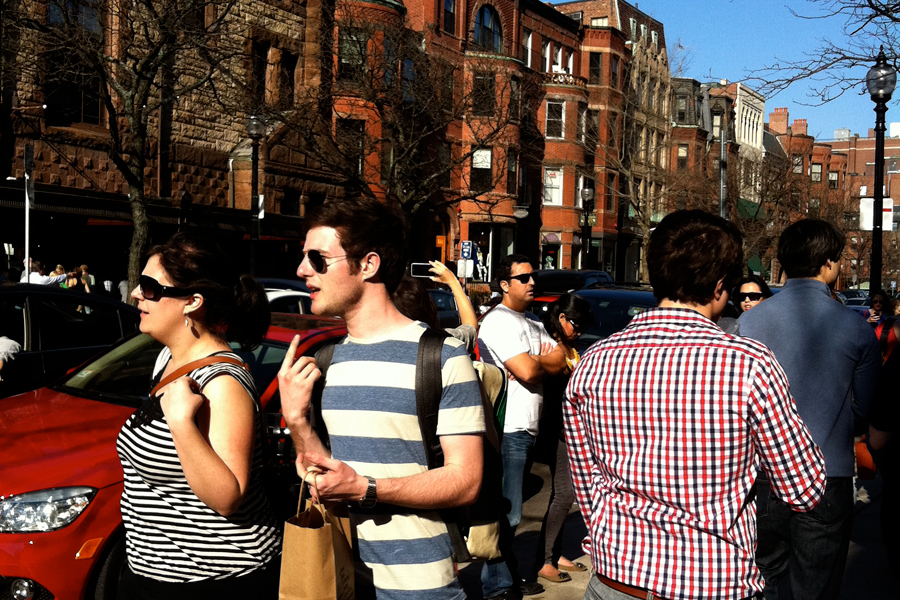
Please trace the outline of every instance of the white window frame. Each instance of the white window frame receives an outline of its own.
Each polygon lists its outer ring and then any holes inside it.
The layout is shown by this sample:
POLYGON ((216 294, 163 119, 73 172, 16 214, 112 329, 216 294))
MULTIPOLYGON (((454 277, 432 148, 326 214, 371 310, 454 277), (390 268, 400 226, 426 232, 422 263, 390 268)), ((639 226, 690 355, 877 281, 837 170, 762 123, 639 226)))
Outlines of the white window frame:
POLYGON ((590 27, 608 27, 608 17, 592 17, 590 21, 590 27))
POLYGON ((553 72, 557 72, 562 70, 562 53, 563 49, 561 45, 555 44, 553 55, 553 61, 552 65, 554 69, 553 68, 553 72))
POLYGON ((533 32, 529 30, 526 30, 525 41, 526 54, 526 58, 525 63, 526 67, 531 68, 532 64, 532 50, 533 32))
POLYGON ((554 206, 563 206, 564 171, 562 167, 544 167, 543 182, 543 204, 554 206), (548 181, 552 179, 554 185, 548 185, 548 181))
POLYGON ((567 49, 568 56, 567 57, 567 73, 572 74, 574 70, 574 51, 571 49, 567 49))
POLYGON ((542 40, 542 58, 544 65, 542 63, 543 71, 548 73, 551 72, 550 66, 552 62, 552 44, 550 40, 542 40), (543 47, 546 47, 546 52, 543 52, 543 47))
POLYGON ((565 119, 566 109, 566 101, 552 101, 548 100, 546 103, 545 118, 545 137, 548 139, 565 139, 566 127, 565 119), (562 105, 561 118, 561 136, 552 136, 548 133, 550 120, 549 117, 550 105, 553 104, 558 104, 562 105))
POLYGON ((585 179, 584 175, 576 175, 576 183, 574 200, 574 204, 575 208, 582 208, 582 195, 581 193, 584 188, 584 183, 585 179))

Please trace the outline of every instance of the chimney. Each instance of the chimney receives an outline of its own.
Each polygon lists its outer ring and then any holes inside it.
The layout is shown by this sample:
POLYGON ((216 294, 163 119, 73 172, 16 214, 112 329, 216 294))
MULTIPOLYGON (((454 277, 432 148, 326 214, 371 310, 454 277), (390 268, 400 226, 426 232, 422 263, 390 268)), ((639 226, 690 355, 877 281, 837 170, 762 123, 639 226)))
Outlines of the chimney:
POLYGON ((795 135, 807 135, 808 130, 807 121, 806 119, 795 119, 791 128, 792 134, 795 135))
POLYGON ((775 108, 769 117, 769 130, 775 135, 785 135, 788 131, 788 109, 786 108, 775 108))

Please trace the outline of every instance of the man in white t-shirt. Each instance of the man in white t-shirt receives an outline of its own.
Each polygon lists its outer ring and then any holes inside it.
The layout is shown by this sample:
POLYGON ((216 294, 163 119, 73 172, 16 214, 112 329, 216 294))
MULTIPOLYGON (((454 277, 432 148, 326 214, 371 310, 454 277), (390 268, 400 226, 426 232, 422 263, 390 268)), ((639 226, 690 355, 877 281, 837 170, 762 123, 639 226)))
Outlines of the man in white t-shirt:
POLYGON ((544 588, 535 582, 524 582, 519 578, 511 545, 515 530, 521 519, 523 499, 522 488, 528 456, 536 440, 543 401, 542 381, 544 377, 562 372, 565 367, 565 355, 561 347, 554 349, 555 343, 538 320, 525 312, 534 297, 533 269, 527 256, 514 254, 503 259, 498 266, 497 277, 503 300, 485 316, 480 327, 478 345, 481 360, 505 369, 512 376, 508 390, 502 449, 504 477, 504 498, 509 501, 507 517, 510 528, 502 537, 504 560, 486 563, 482 570, 483 598, 514 598, 541 593, 544 588))

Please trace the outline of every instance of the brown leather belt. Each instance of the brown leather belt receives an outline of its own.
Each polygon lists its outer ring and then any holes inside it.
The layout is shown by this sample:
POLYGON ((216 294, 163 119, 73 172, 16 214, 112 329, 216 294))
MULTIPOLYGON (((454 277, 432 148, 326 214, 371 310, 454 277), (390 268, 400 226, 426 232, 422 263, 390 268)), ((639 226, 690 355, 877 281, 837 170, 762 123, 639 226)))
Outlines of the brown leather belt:
POLYGON ((605 585, 615 590, 630 596, 644 600, 665 600, 651 591, 640 588, 630 586, 613 580, 598 573, 594 575, 605 585))

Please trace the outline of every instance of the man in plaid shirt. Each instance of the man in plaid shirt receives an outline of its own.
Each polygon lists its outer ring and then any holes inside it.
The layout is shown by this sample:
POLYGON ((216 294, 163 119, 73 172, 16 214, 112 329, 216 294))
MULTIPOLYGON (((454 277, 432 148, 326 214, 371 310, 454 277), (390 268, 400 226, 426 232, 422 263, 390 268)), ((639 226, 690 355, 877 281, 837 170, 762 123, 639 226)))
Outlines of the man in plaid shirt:
POLYGON ((660 306, 641 313, 624 329, 587 351, 570 379, 564 411, 567 443, 576 495, 589 532, 584 544, 596 572, 585 594, 585 600, 641 598, 738 600, 758 596, 765 584, 755 564, 756 530, 754 483, 760 470, 767 474, 774 493, 796 511, 810 511, 825 491, 824 459, 792 402, 785 373, 770 351, 760 342, 728 335, 715 324, 728 302, 728 291, 740 276, 743 262, 741 235, 733 223, 701 211, 680 211, 667 216, 651 235, 648 258, 650 280, 660 306))

